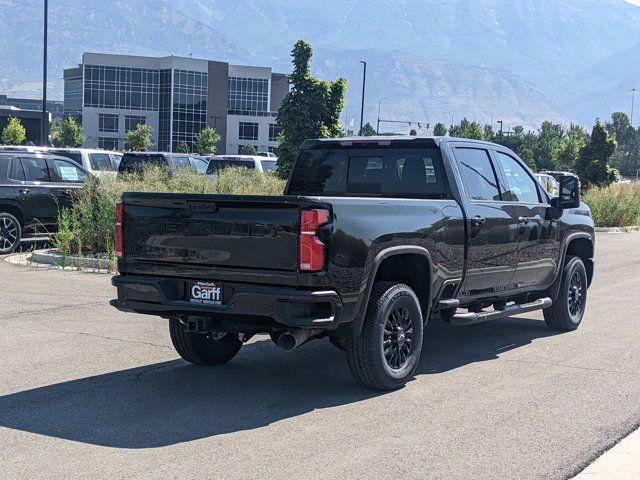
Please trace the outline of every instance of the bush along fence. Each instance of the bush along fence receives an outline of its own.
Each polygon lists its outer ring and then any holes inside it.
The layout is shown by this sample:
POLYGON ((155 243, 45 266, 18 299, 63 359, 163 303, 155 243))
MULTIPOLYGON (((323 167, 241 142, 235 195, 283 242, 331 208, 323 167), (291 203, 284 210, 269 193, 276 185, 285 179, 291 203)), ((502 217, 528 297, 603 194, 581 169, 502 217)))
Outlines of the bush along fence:
POLYGON ((617 227, 640 226, 640 181, 626 184, 612 184, 605 187, 591 187, 584 194, 582 200, 590 207, 595 224, 599 227, 617 227))
POLYGON ((274 175, 241 168, 226 168, 214 177, 204 176, 188 170, 179 171, 171 176, 165 168, 151 165, 146 167, 139 173, 123 174, 116 177, 104 176, 99 180, 93 177, 89 178, 82 189, 75 195, 73 207, 60 210, 58 217, 58 231, 53 236, 52 244, 60 258, 60 266, 75 266, 80 269, 91 258, 91 264, 95 264, 95 259, 103 260, 104 270, 115 271, 117 264, 115 249, 115 206, 120 199, 123 192, 167 192, 200 194, 215 193, 233 195, 282 195, 285 182, 274 175))

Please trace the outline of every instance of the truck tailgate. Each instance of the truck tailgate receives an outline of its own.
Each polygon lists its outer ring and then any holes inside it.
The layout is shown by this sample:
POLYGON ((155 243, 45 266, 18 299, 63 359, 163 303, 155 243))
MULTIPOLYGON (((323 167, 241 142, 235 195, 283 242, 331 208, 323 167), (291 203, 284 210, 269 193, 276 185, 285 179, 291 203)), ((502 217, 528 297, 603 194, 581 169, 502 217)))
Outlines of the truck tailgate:
POLYGON ((135 265, 162 265, 179 264, 184 266, 213 267, 288 272, 297 271, 298 255, 299 206, 297 197, 231 196, 213 195, 141 193, 125 193, 123 197, 124 210, 123 221, 124 265, 127 271, 136 271, 135 265))

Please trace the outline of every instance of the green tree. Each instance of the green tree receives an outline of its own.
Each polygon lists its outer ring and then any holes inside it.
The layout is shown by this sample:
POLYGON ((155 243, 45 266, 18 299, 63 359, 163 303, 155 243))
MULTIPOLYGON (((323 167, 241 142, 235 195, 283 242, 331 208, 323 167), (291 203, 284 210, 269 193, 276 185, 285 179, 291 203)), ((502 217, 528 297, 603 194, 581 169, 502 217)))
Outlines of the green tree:
POLYGON ((82 130, 82 126, 76 122, 76 121, 73 117, 69 117, 62 123, 58 139, 59 146, 64 147, 79 147, 84 143, 85 137, 82 130))
POLYGON ((447 129, 446 127, 443 123, 440 122, 436 123, 433 129, 433 135, 436 136, 445 136, 447 133, 447 129))
POLYGON ((49 130, 49 134, 51 141, 52 145, 56 147, 60 147, 60 135, 62 128, 62 124, 63 122, 59 119, 53 119, 50 125, 49 130))
POLYGON ((212 154, 216 152, 217 148, 217 143, 220 142, 221 138, 220 134, 214 129, 210 127, 205 127, 198 135, 194 143, 194 150, 203 155, 212 154))
POLYGON ((245 155, 255 155, 257 154, 257 150, 255 146, 251 145, 243 145, 240 151, 240 154, 245 155))
POLYGON ((564 135, 564 130, 562 125, 553 123, 549 121, 544 121, 539 129, 534 148, 532 149, 534 153, 534 160, 537 166, 542 169, 555 169, 559 167, 559 154, 562 149, 562 142, 564 135))
POLYGON ((293 71, 289 77, 291 89, 279 107, 277 122, 281 130, 280 143, 277 150, 278 159, 278 173, 283 179, 288 176, 292 163, 297 155, 302 144, 306 139, 334 137, 340 136, 340 124, 339 119, 340 113, 344 107, 344 99, 347 86, 346 80, 340 78, 335 81, 321 81, 311 75, 310 66, 313 53, 312 46, 300 39, 294 46, 291 53, 292 57, 293 71))
POLYGON ((370 122, 366 122, 363 126, 359 133, 359 136, 372 136, 376 135, 376 131, 370 122))
POLYGON ((518 154, 521 158, 533 171, 537 171, 538 169, 536 164, 535 164, 533 151, 531 149, 525 148, 518 154))
POLYGON ((9 120, 2 132, 2 142, 9 145, 20 145, 25 141, 26 137, 26 129, 21 123, 19 119, 15 117, 9 117, 9 120))
POLYGON ((417 131, 415 129, 411 129, 409 133, 410 136, 417 136, 417 131))
POLYGON ((560 150, 558 154, 558 166, 561 168, 575 168, 580 152, 588 142, 588 134, 581 125, 571 124, 562 142, 560 150))
POLYGON ((178 143, 176 150, 177 153, 190 153, 191 151, 189 145, 186 141, 182 140, 178 143))
POLYGON ((603 186, 610 184, 614 178, 612 170, 609 166, 608 162, 616 148, 616 142, 614 137, 609 134, 599 119, 596 119, 596 123, 593 128, 589 143, 581 149, 576 165, 576 170, 584 187, 587 188, 592 185, 603 186))
POLYGON ((128 132, 125 139, 125 144, 128 149, 132 151, 144 151, 149 149, 153 145, 152 138, 152 127, 145 124, 138 124, 135 129, 128 132))
POLYGON ((630 176, 635 176, 640 166, 640 143, 638 142, 640 130, 634 130, 626 113, 620 112, 614 112, 611 117, 611 121, 606 123, 605 126, 609 134, 615 137, 617 143, 617 147, 611 159, 611 165, 619 170, 623 175, 630 176))

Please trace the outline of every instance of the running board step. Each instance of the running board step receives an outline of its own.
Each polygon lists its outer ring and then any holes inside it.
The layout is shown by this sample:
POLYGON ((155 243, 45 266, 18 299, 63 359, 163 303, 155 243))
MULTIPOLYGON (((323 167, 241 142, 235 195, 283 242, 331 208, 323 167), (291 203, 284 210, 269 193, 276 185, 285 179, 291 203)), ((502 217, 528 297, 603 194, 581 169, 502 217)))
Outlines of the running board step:
POLYGON ((443 299, 438 302, 437 307, 438 305, 438 310, 454 308, 458 308, 460 304, 460 300, 458 299, 443 299))
POLYGON ((514 305, 510 305, 501 310, 486 312, 473 312, 462 314, 457 314, 452 317, 450 325, 455 326, 463 326, 475 324, 502 318, 547 308, 552 305, 552 299, 545 297, 529 303, 514 305))

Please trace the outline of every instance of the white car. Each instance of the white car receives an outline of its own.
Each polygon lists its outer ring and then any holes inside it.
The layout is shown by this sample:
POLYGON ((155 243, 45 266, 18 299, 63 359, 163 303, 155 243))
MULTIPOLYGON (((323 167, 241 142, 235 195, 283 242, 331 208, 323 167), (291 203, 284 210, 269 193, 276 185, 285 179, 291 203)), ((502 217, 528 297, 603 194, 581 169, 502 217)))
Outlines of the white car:
POLYGON ((117 171, 118 166, 122 157, 122 153, 97 149, 79 148, 58 148, 52 147, 45 150, 49 153, 66 157, 83 167, 98 178, 102 175, 111 175, 115 176, 117 171))

